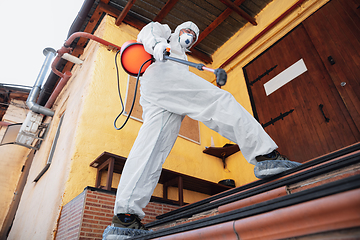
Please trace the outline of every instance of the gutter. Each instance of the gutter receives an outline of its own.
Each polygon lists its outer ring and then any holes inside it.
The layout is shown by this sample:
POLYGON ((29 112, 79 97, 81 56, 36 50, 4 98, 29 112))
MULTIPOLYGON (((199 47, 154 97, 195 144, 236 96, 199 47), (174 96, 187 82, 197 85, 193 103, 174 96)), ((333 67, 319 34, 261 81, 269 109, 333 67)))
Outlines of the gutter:
POLYGON ((13 84, 0 83, 0 88, 4 88, 10 90, 23 92, 25 93, 29 93, 31 89, 31 87, 29 86, 13 84))
POLYGON ((95 0, 85 0, 81 8, 71 26, 69 30, 67 38, 68 38, 74 33, 79 31, 84 23, 88 14, 90 11, 92 7, 95 2, 95 0))

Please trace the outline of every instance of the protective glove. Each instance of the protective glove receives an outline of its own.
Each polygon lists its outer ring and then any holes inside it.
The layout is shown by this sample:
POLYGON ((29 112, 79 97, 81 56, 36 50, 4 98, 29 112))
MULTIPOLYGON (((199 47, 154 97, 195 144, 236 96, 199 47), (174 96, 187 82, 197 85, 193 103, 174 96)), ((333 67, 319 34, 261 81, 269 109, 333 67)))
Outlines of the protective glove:
POLYGON ((164 52, 166 48, 170 48, 170 45, 168 43, 158 42, 160 43, 156 44, 154 49, 153 56, 154 57, 156 61, 161 61, 165 60, 163 58, 164 52))

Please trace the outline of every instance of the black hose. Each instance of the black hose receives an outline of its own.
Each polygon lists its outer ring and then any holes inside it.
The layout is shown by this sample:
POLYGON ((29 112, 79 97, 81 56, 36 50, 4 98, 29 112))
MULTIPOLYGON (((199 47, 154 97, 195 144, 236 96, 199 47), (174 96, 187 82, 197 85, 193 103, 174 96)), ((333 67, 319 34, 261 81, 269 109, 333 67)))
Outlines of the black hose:
POLYGON ((120 50, 116 52, 115 59, 115 65, 117 73, 117 77, 118 91, 119 96, 122 108, 122 109, 118 116, 115 118, 114 123, 114 128, 117 130, 119 130, 123 128, 126 124, 130 117, 134 107, 135 103, 137 90, 138 86, 139 78, 141 74, 141 71, 143 67, 145 64, 154 59, 149 59, 144 62, 141 66, 138 73, 137 77, 136 82, 134 93, 133 101, 129 112, 127 117, 123 124, 118 128, 117 126, 116 128, 116 123, 118 119, 123 113, 125 109, 124 106, 123 101, 121 96, 120 87, 119 69, 118 68, 117 57, 120 52, 120 50))

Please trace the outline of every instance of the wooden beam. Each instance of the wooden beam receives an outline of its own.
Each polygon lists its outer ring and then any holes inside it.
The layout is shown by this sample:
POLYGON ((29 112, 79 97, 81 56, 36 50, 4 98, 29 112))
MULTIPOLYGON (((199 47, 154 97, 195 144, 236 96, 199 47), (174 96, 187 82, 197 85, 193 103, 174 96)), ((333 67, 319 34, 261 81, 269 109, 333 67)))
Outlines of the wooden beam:
POLYGON ((182 176, 180 175, 170 180, 165 183, 163 183, 163 198, 168 199, 167 197, 168 191, 168 187, 171 186, 177 186, 178 188, 178 197, 179 205, 182 206, 184 205, 183 192, 184 187, 183 180, 182 176))
POLYGON ((157 15, 153 20, 155 22, 161 22, 165 17, 171 10, 175 5, 178 1, 179 0, 168 0, 167 2, 157 15))
POLYGON ((191 52, 188 53, 188 54, 196 58, 197 58, 205 63, 209 64, 213 62, 212 57, 209 55, 200 51, 197 50, 193 48, 192 47, 191 52))
MULTIPOLYGON (((121 11, 115 8, 100 2, 98 6, 99 10, 108 14, 116 18, 120 15, 121 11)), ((137 29, 140 30, 147 24, 135 18, 128 15, 127 15, 124 20, 124 22, 137 29)))
POLYGON ((115 24, 118 26, 122 23, 128 13, 135 2, 137 0, 129 0, 125 7, 124 8, 121 12, 116 21, 115 24))
POLYGON ((179 176, 178 179, 178 193, 179 205, 182 206, 184 205, 183 192, 183 180, 182 176, 179 176))
POLYGON ((114 164, 115 160, 112 156, 110 159, 109 157, 108 168, 108 172, 106 185, 105 189, 109 191, 111 191, 112 181, 113 174, 114 168, 114 164))
POLYGON ((100 170, 99 169, 98 167, 97 172, 95 184, 95 187, 98 188, 100 188, 101 180, 101 176, 102 174, 100 170))
POLYGON ((282 14, 264 29, 240 49, 228 59, 220 66, 220 68, 224 68, 226 66, 232 61, 239 55, 243 52, 250 46, 254 43, 260 38, 264 35, 270 30, 279 22, 295 9, 301 5, 305 0, 300 0, 296 3, 290 8, 282 14))
POLYGON ((230 8, 241 16, 245 19, 252 24, 256 26, 257 24, 255 19, 249 15, 243 10, 240 8, 234 3, 229 0, 219 0, 228 7, 230 8))
MULTIPOLYGON (((210 55, 201 52, 193 48, 192 47, 190 55, 197 58, 205 63, 212 63, 213 60, 212 59, 210 55)), ((147 24, 137 19, 130 16, 126 16, 126 19, 125 17, 124 22, 137 29, 140 30, 147 24)), ((118 16, 120 13, 120 11, 119 10, 108 5, 104 4, 101 2, 100 2, 98 7, 100 10, 105 12, 110 15, 114 17, 118 16)))
MULTIPOLYGON (((121 12, 117 9, 101 2, 100 2, 95 12, 99 12, 100 13, 104 12, 110 15, 110 16, 117 17, 121 12)), ((190 55, 197 58, 205 63, 211 63, 213 62, 212 57, 205 53, 199 51, 193 48, 192 47, 190 55)), ((147 24, 135 18, 130 16, 126 16, 124 20, 124 22, 137 29, 140 30, 147 24)), ((91 31, 87 26, 84 32, 91 32, 91 31)), ((92 21, 96 24, 98 20, 97 18, 97 21, 92 21)), ((100 14, 95 14, 98 15, 102 15, 100 14)))
MULTIPOLYGON (((194 47, 197 45, 204 39, 213 31, 214 31, 216 27, 220 25, 227 17, 229 17, 232 12, 233 12, 231 8, 228 8, 218 16, 205 30, 200 33, 198 40, 193 47, 194 47)), ((241 4, 245 1, 245 0, 237 0, 233 3, 236 4, 237 6, 241 4)))

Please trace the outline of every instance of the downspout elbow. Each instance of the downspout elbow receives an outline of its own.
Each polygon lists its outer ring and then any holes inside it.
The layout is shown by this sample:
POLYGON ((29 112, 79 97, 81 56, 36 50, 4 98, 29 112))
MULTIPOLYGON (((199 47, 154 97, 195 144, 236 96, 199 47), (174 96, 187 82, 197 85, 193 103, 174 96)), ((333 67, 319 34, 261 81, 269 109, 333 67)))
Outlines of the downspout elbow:
POLYGON ((40 105, 35 103, 36 102, 30 101, 26 101, 26 104, 30 110, 37 113, 46 115, 47 116, 54 116, 54 111, 51 110, 40 105))

